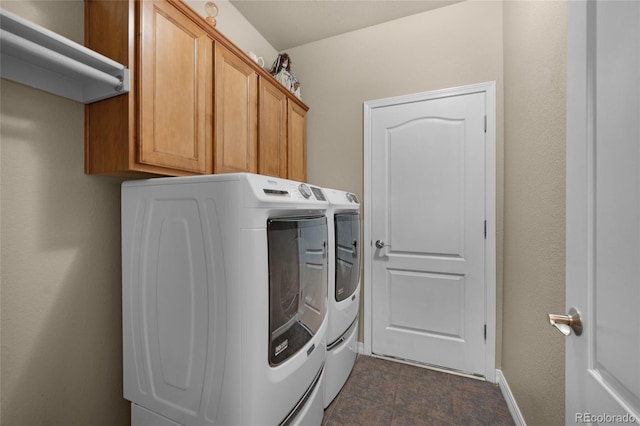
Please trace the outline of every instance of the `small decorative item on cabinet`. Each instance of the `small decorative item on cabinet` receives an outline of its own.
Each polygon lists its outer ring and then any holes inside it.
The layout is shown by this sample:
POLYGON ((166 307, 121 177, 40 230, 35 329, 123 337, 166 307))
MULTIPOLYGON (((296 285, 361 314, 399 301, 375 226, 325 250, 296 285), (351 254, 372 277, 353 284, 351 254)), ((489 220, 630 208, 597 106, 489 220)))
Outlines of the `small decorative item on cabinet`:
POLYGON ((216 25, 216 21, 215 17, 217 16, 219 11, 217 6, 212 2, 207 2, 205 5, 207 16, 205 19, 211 26, 215 27, 216 25))
POLYGON ((264 68, 265 63, 263 58, 252 51, 248 52, 248 54, 252 60, 260 65, 260 67, 264 68))
POLYGON ((280 53, 274 62, 270 71, 275 78, 298 98, 301 99, 301 87, 300 83, 291 71, 291 61, 289 55, 286 53, 280 53))

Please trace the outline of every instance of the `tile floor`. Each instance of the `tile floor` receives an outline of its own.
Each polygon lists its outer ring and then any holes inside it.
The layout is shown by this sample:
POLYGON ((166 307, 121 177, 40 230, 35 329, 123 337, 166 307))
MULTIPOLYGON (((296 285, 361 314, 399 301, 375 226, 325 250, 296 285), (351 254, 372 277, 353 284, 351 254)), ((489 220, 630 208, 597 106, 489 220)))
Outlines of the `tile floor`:
POLYGON ((515 425, 498 385, 478 380, 458 376, 359 354, 350 377, 337 397, 325 411, 323 422, 323 426, 352 425, 405 425, 409 426, 428 425, 466 426, 481 425, 515 425))

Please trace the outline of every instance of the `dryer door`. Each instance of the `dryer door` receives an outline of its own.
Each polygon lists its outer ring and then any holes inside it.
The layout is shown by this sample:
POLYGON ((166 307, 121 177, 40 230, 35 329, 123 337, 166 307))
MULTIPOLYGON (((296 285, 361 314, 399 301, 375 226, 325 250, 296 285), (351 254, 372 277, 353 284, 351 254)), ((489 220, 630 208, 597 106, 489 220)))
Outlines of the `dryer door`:
POLYGON ((359 283, 360 271, 360 219, 358 211, 348 213, 336 213, 334 217, 335 229, 335 297, 337 303, 348 298, 354 293, 359 283))
POLYGON ((327 222, 325 216, 314 217, 276 218, 267 220, 267 232, 269 259, 269 309, 270 313, 269 359, 270 365, 278 365, 299 351, 319 329, 326 315, 327 273, 327 222))

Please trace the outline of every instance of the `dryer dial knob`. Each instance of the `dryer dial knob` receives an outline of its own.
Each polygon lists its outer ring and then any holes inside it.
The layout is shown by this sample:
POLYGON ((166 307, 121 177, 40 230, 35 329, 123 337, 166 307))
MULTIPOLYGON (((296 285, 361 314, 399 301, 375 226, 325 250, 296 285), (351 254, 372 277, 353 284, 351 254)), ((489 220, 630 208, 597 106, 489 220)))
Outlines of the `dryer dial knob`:
POLYGON ((308 185, 303 183, 304 184, 300 184, 298 188, 303 197, 306 199, 310 198, 312 194, 312 192, 309 186, 308 185))

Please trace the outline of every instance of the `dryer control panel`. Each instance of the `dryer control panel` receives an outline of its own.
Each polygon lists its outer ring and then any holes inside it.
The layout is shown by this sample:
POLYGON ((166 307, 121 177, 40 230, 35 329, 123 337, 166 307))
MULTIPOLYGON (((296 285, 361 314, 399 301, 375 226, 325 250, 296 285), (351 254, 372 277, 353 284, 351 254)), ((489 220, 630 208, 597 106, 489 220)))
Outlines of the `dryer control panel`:
POLYGON ((321 188, 309 184, 273 177, 258 175, 248 175, 248 179, 252 188, 261 200, 268 202, 285 202, 290 201, 304 204, 309 203, 327 203, 327 197, 321 188))

